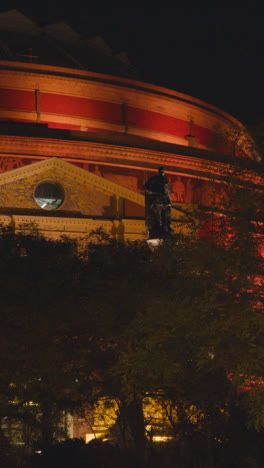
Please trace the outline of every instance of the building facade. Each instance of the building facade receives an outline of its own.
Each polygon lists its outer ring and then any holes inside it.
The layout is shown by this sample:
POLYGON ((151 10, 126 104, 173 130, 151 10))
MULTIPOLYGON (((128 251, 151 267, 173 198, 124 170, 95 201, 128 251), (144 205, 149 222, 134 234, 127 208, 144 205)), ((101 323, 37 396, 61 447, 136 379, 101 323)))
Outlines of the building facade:
POLYGON ((16 10, 0 14, 1 43, 0 80, 0 210, 1 224, 11 223, 17 228, 26 223, 37 223, 41 232, 53 237, 63 234, 79 236, 101 227, 116 237, 130 239, 142 239, 146 237, 144 218, 144 186, 149 177, 154 174, 159 166, 165 166, 172 193, 174 229, 182 229, 185 218, 182 210, 191 210, 193 206, 208 206, 218 203, 225 190, 222 175, 230 163, 224 149, 216 146, 219 132, 227 132, 230 127, 243 130, 242 125, 230 115, 198 99, 127 77, 133 75, 129 66, 117 67, 117 58, 110 53, 102 39, 81 40, 77 34, 66 25, 62 23, 41 28, 16 10), (93 57, 100 57, 101 69, 109 69, 120 76, 87 71, 88 65, 80 58, 90 56, 92 69, 98 69, 98 63, 93 57), (58 196, 60 200, 56 205, 39 203, 37 197, 39 191, 48 197, 58 196), (212 178, 215 184, 212 192, 212 178))
POLYGON ((145 238, 144 215, 144 186, 149 177, 154 174, 159 166, 165 166, 171 187, 173 206, 173 218, 180 227, 182 215, 176 206, 189 210, 194 205, 208 206, 220 199, 224 189, 221 176, 230 163, 225 153, 211 151, 219 130, 234 125, 241 129, 240 124, 225 113, 195 99, 161 88, 132 80, 63 68, 16 62, 0 61, 0 204, 1 222, 5 224, 11 221, 18 227, 23 222, 37 222, 41 231, 51 235, 65 233, 77 235, 101 226, 113 234, 130 239, 145 238), (55 206, 40 205, 37 201, 36 191, 43 182, 55 185, 60 192, 61 202, 55 206), (211 181, 213 177, 215 182, 213 194, 211 181))

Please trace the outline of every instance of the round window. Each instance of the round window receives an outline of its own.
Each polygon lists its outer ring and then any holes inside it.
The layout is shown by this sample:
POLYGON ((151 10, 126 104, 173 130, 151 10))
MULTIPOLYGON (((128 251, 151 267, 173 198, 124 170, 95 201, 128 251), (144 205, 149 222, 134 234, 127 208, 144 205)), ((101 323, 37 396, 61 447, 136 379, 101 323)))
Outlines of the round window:
POLYGON ((37 186, 34 194, 35 200, 40 207, 45 210, 53 210, 59 208, 62 204, 64 200, 64 193, 62 187, 58 184, 54 182, 42 182, 37 186))

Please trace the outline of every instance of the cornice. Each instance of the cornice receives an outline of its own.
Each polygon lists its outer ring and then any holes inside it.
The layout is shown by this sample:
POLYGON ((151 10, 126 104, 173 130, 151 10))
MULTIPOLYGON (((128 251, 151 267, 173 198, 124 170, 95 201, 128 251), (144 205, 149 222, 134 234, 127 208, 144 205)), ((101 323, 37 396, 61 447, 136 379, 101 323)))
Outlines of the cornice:
MULTIPOLYGON (((26 226, 37 226, 40 232, 47 237, 54 238, 58 238, 64 235, 75 238, 81 238, 90 234, 91 232, 101 228, 113 237, 130 240, 142 240, 147 239, 147 235, 145 225, 145 220, 131 219, 110 220, 96 219, 87 219, 60 217, 45 217, 30 215, 11 215, 9 216, 0 214, 0 223, 6 226, 10 225, 16 231, 24 230, 26 226)), ((186 218, 183 219, 178 219, 172 223, 175 232, 181 232, 183 231, 187 234, 192 232, 185 222, 186 218)))
MULTIPOLYGON (((159 151, 108 144, 96 142, 62 140, 58 139, 40 138, 0 135, 0 156, 7 157, 17 157, 43 160, 47 158, 56 157, 61 158, 69 162, 75 162, 98 163, 111 166, 135 168, 143 170, 155 170, 161 165, 166 166, 167 172, 173 174, 180 174, 192 177, 208 179, 225 175, 231 166, 227 164, 206 159, 198 158, 190 156, 159 151)), ((263 183, 263 179, 254 175, 256 183, 263 183)))
POLYGON ((99 219, 95 220, 91 219, 67 218, 46 217, 25 215, 13 215, 8 216, 0 214, 0 223, 6 226, 11 225, 17 231, 25 229, 25 226, 32 226, 36 225, 41 233, 45 235, 46 237, 57 238, 64 235, 75 238, 81 238, 102 227, 109 235, 119 238, 124 238, 128 240, 142 240, 147 238, 144 220, 137 220, 133 219, 129 220, 112 220, 114 221, 99 219))

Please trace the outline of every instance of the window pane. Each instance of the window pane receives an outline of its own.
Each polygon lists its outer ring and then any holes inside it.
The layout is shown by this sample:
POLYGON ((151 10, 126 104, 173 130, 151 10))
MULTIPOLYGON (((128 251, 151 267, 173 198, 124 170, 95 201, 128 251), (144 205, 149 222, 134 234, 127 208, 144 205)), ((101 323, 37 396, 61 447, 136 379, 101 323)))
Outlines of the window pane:
POLYGON ((43 182, 37 186, 34 196, 35 196, 35 200, 39 206, 43 209, 48 210, 53 210, 59 208, 63 202, 64 198, 63 191, 59 184, 51 182, 43 182))

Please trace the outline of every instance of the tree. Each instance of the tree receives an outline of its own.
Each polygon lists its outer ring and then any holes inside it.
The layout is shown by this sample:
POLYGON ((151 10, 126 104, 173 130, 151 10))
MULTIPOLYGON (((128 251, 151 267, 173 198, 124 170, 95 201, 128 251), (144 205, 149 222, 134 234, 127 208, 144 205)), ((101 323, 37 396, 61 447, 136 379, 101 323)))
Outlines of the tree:
POLYGON ((256 306, 257 300, 262 302, 262 288, 254 288, 254 296, 252 292, 254 275, 261 273, 262 264, 258 260, 256 240, 251 222, 236 220, 236 228, 230 235, 230 222, 226 220, 219 224, 215 237, 208 241, 178 236, 164 243, 152 253, 143 245, 120 244, 113 242, 98 248, 93 260, 90 264, 89 288, 86 299, 88 308, 91 303, 97 332, 97 339, 101 340, 105 352, 100 395, 106 395, 121 401, 120 418, 125 419, 135 439, 137 451, 142 459, 145 448, 145 435, 142 405, 146 395, 169 401, 178 409, 180 405, 186 408, 195 407, 200 416, 199 427, 203 427, 207 441, 208 463, 212 463, 212 446, 217 436, 223 432, 223 420, 228 418, 230 407, 248 379, 254 375, 256 380, 263 375, 263 340, 264 322, 263 315, 256 306))
POLYGON ((256 410, 263 407, 263 391, 262 387, 264 342, 263 287, 263 263, 259 248, 260 205, 251 202, 237 183, 232 186, 233 202, 226 207, 225 216, 216 216, 209 236, 201 238, 194 231, 192 236, 176 235, 160 244, 153 252, 146 243, 125 243, 106 238, 97 233, 96 241, 91 238, 82 241, 82 249, 74 242, 64 239, 58 242, 48 241, 38 234, 3 232, 0 238, 1 254, 0 258, 2 321, 0 348, 4 363, 2 375, 2 416, 9 411, 10 417, 23 419, 26 435, 30 434, 30 442, 41 435, 42 441, 47 443, 54 437, 61 412, 81 408, 99 401, 102 397, 115 400, 118 404, 117 421, 124 430, 124 442, 127 443, 127 433, 133 439, 138 467, 145 464, 147 443, 144 405, 147 399, 157 400, 166 414, 166 427, 176 440, 187 440, 191 433, 205 441, 208 467, 213 465, 213 452, 227 436, 226 422, 230 420, 236 400, 246 408, 248 417, 258 427, 263 427, 263 419, 256 410), (249 385, 252 392, 244 392, 249 385), (34 403, 30 412, 30 402, 34 403))
MULTIPOLYGON (((262 377, 263 373, 263 261, 259 251, 261 243, 261 218, 263 199, 261 188, 252 190, 253 185, 247 181, 247 173, 235 166, 235 171, 225 174, 228 191, 232 196, 216 215, 208 217, 212 223, 209 235, 200 240, 194 232, 193 237, 176 236, 161 245, 149 257, 143 246, 137 245, 137 256, 129 244, 112 244, 100 250, 102 270, 99 266, 99 277, 103 271, 103 284, 97 297, 95 286, 99 280, 95 275, 91 290, 95 291, 94 308, 99 311, 98 320, 102 327, 104 337, 111 342, 114 352, 104 373, 105 380, 102 384, 102 392, 109 393, 109 381, 112 386, 111 396, 134 405, 132 415, 138 414, 136 425, 137 429, 145 423, 138 410, 147 394, 175 406, 178 419, 179 407, 187 409, 195 407, 199 416, 199 430, 203 429, 207 441, 208 465, 212 464, 212 446, 218 440, 223 441, 223 433, 235 401, 242 401, 247 409, 248 417, 257 428, 263 425, 262 413, 256 411, 263 403, 262 377), (114 317, 115 328, 120 317, 122 321, 114 331, 110 324, 114 317), (122 316, 116 315, 121 310, 122 316), (246 391, 251 386, 250 394, 246 391)), ((140 447, 144 447, 144 430, 138 431, 141 436, 140 447)), ((171 419, 172 426, 179 428, 176 420, 171 419)))
POLYGON ((70 296, 70 288, 78 269, 74 250, 76 246, 73 242, 55 242, 44 239, 37 231, 23 232, 15 234, 9 230, 3 229, 0 238, 1 258, 0 262, 1 280, 1 333, 0 348, 2 361, 1 384, 2 406, 1 413, 4 418, 5 426, 17 431, 21 440, 29 447, 36 439, 48 444, 61 426, 61 412, 74 406, 74 400, 68 398, 68 388, 75 390, 76 385, 70 355, 73 336, 65 334, 69 329, 68 322, 74 306, 74 298, 70 296))

